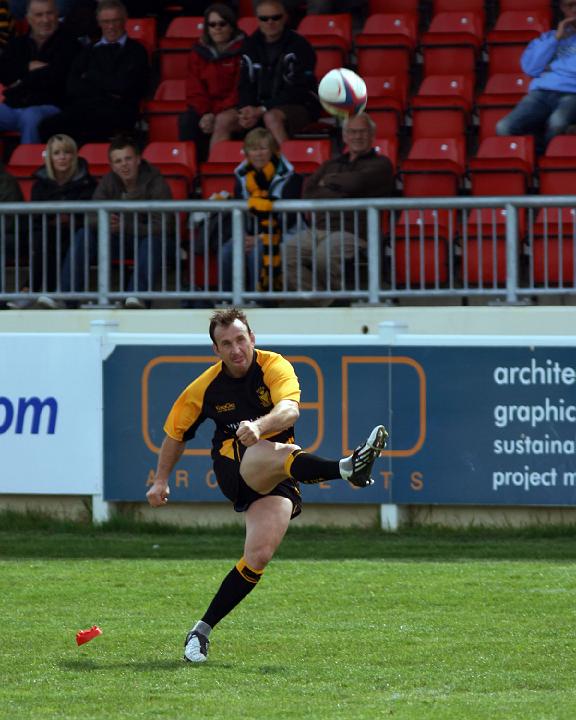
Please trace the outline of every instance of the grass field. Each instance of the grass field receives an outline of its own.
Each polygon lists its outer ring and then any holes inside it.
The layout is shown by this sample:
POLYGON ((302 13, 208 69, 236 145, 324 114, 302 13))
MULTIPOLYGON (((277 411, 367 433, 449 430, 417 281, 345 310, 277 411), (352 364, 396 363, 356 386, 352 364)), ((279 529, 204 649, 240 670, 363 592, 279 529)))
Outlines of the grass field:
POLYGON ((576 529, 555 528, 520 531, 472 531, 406 530, 394 536, 377 531, 292 529, 260 585, 213 633, 208 663, 196 667, 181 661, 184 633, 203 611, 222 578, 241 554, 242 534, 239 529, 180 531, 115 523, 98 530, 40 519, 0 517, 0 678, 0 716, 1 720, 186 718, 413 719, 570 719, 576 718, 576 574, 576 529), (104 635, 79 648, 74 644, 77 630, 100 624, 104 635))

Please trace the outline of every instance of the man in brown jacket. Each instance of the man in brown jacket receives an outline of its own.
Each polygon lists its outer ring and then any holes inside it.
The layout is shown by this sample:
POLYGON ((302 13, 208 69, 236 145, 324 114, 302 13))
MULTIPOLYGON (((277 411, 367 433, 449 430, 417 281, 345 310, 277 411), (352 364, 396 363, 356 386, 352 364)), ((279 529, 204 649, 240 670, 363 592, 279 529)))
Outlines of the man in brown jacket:
MULTIPOLYGON (((133 258, 135 262, 134 271, 128 281, 127 292, 149 291, 154 289, 154 281, 160 270, 163 257, 173 256, 173 243, 167 240, 173 237, 174 214, 167 214, 164 222, 161 212, 139 212, 135 218, 133 213, 110 213, 111 259, 133 258)), ((139 147, 129 137, 119 136, 112 140, 108 152, 111 171, 100 180, 92 199, 100 201, 121 200, 128 201, 157 200, 172 200, 170 186, 158 170, 141 157, 139 147)), ((62 286, 63 291, 84 291, 86 238, 84 229, 75 235, 73 252, 69 251, 64 264, 62 286)), ((97 232, 94 226, 88 233, 88 245, 89 263, 97 260, 97 232)), ((146 305, 135 296, 130 295, 124 305, 129 308, 142 308, 146 305)))
MULTIPOLYGON (((287 286, 289 290, 310 291, 338 290, 342 287, 342 258, 347 269, 352 265, 359 252, 363 256, 367 245, 366 211, 362 208, 357 211, 327 212, 317 211, 308 228, 287 239, 285 250, 287 286)), ((343 129, 343 138, 348 150, 345 154, 327 161, 305 181, 303 195, 304 199, 330 199, 386 197, 391 195, 394 184, 394 174, 392 164, 388 158, 377 154, 374 148, 375 126, 372 120, 365 112, 346 120, 343 129)), ((329 305, 332 299, 317 299, 314 304, 329 305)))

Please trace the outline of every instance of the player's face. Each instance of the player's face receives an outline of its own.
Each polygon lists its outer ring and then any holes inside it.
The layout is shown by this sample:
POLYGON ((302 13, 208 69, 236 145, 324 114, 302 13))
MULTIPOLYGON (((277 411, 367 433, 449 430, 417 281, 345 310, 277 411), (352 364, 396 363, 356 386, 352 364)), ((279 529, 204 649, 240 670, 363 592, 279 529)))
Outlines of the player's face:
POLYGON ((242 377, 247 373, 251 365, 253 359, 255 338, 252 332, 248 332, 246 326, 238 319, 227 327, 217 326, 214 330, 215 343, 213 343, 213 348, 215 353, 222 361, 228 372, 234 377, 242 377))

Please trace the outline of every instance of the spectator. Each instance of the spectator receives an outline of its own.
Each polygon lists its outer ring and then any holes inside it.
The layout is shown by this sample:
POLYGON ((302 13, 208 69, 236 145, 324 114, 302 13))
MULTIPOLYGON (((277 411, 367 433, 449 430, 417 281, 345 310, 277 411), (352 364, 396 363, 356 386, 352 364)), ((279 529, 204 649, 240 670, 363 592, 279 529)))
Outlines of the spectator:
MULTIPOLYGON (((66 135, 54 135, 47 143, 45 155, 45 165, 34 174, 36 178, 31 191, 31 201, 36 202, 86 201, 92 198, 97 183, 90 174, 86 161, 78 155, 77 145, 73 139, 66 135)), ((83 227, 84 212, 72 215, 60 213, 47 215, 45 219, 37 215, 34 220, 33 266, 32 287, 34 291, 50 292, 57 289, 57 266, 69 246, 71 234, 83 227)), ((39 296, 36 305, 45 309, 54 309, 58 307, 58 302, 47 294, 39 296)))
POLYGON ((126 29, 127 11, 121 0, 100 0, 96 13, 97 20, 102 32, 102 37, 97 43, 84 49, 73 63, 68 76, 67 99, 62 112, 44 121, 41 127, 41 134, 44 139, 56 133, 65 133, 73 136, 79 145, 88 142, 105 142, 119 132, 132 132, 139 117, 139 104, 148 89, 149 71, 147 51, 141 43, 127 36, 126 29))
MULTIPOLYGON (((287 13, 281 0, 256 0, 256 13, 260 27, 244 41, 239 87, 239 109, 237 122, 245 132, 261 124, 270 131, 279 145, 318 117, 321 109, 316 95, 317 85, 314 73, 317 55, 309 42, 295 31, 286 28, 287 13)), ((231 119, 224 131, 234 132, 236 125, 231 119)))
MULTIPOLYGON (((16 225, 14 216, 5 215, 0 222, 0 262, 2 267, 12 264, 15 260, 17 243, 15 231, 16 225)), ((24 199, 18 181, 9 173, 0 161, 0 204, 23 202, 24 199)), ((24 302, 16 300, 7 302, 2 305, 4 308, 17 309, 23 306, 24 302)), ((10 291, 3 283, 6 281, 5 273, 0 272, 0 295, 10 291)), ((19 255, 22 247, 20 244, 19 255)))
MULTIPOLYGON (((121 258, 134 259, 135 266, 127 285, 127 292, 152 291, 155 279, 160 269, 163 257, 169 260, 173 254, 171 245, 163 240, 173 232, 172 218, 155 212, 131 213, 110 213, 111 257, 114 261, 121 258)), ((160 200, 172 200, 172 195, 169 186, 158 170, 143 159, 136 143, 128 137, 118 136, 112 140, 109 149, 111 171, 101 179, 93 196, 93 200, 106 201, 120 200, 127 201, 160 200)), ((86 280, 87 264, 96 262, 98 254, 97 234, 94 227, 80 230, 74 237, 73 251, 68 251, 63 270, 63 291, 83 291, 88 290, 86 280), (86 258, 86 245, 89 249, 86 258)), ((142 308, 146 305, 134 294, 124 301, 127 308, 142 308)))
POLYGON ((569 125, 576 123, 576 64, 574 60, 576 49, 576 0, 562 0, 559 7, 564 16, 555 30, 546 32, 530 42, 522 54, 521 61, 522 70, 533 79, 530 84, 528 93, 509 114, 502 118, 496 125, 496 133, 501 136, 535 134, 537 152, 541 154, 550 140, 556 135, 563 133, 569 125))
POLYGON ((237 121, 238 85, 240 65, 240 49, 245 36, 237 27, 235 14, 228 6, 219 3, 210 5, 204 13, 204 27, 201 39, 193 45, 189 58, 189 67, 186 82, 187 110, 180 118, 180 140, 195 140, 200 161, 205 160, 208 154, 208 141, 213 144, 222 140, 230 139, 230 130, 241 131, 237 121))
MULTIPOLYGON (((326 213, 317 211, 313 225, 293 236, 286 242, 286 267, 288 288, 292 290, 313 291, 338 290, 341 286, 341 258, 349 267, 353 263, 357 251, 365 252, 367 229, 365 211, 360 207, 358 211, 326 213)), ((385 197, 392 194, 394 176, 391 162, 387 157, 378 156, 373 146, 375 135, 375 126, 368 114, 363 113, 346 120, 343 127, 343 140, 349 151, 339 157, 328 160, 304 183, 303 198, 308 199, 327 199, 385 197)), ((321 299, 313 303, 307 300, 305 304, 329 305, 333 300, 321 299)))
POLYGON ((80 43, 59 26, 55 0, 30 0, 26 16, 30 27, 26 35, 12 38, 0 58, 0 82, 5 86, 4 103, 0 104, 0 131, 20 131, 22 143, 40 143, 38 127, 42 120, 59 112, 65 93, 65 81, 71 62, 81 49, 80 43))
POLYGON ((0 56, 4 51, 10 39, 14 36, 15 26, 14 19, 10 11, 8 0, 0 0, 0 56))
MULTIPOLYGON (((246 199, 251 213, 246 222, 244 245, 246 256, 246 288, 250 291, 256 290, 265 291, 281 289, 281 258, 282 224, 279 218, 271 212, 274 200, 300 198, 302 188, 302 179, 283 155, 273 135, 264 128, 255 128, 246 135, 244 146, 246 158, 236 169, 235 197, 246 199)), ((230 290, 232 286, 232 239, 224 244, 222 251, 223 289, 230 290)))

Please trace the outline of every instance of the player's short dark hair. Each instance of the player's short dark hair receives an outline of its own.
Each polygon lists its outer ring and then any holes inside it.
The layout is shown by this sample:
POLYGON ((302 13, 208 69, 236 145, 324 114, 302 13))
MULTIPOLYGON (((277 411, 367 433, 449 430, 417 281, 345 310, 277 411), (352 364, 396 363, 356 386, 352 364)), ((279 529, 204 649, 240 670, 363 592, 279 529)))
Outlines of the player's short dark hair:
POLYGON ((116 150, 122 150, 127 147, 132 147, 137 155, 141 155, 141 150, 138 144, 134 138, 128 135, 120 135, 122 134, 112 137, 108 150, 108 156, 110 157, 111 153, 116 150))
POLYGON ((229 327, 236 320, 238 320, 246 326, 248 333, 252 332, 245 313, 241 309, 234 307, 224 309, 215 311, 210 319, 209 332, 210 337, 214 344, 216 344, 214 333, 215 327, 229 327))

